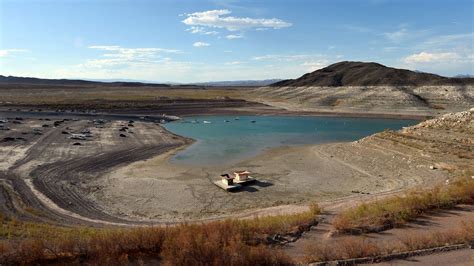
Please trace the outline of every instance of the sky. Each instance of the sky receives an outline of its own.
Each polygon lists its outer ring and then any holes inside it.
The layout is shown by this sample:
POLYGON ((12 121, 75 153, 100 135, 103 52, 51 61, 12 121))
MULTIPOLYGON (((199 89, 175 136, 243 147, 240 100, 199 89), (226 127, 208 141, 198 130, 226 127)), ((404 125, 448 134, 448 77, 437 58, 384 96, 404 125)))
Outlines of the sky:
POLYGON ((474 0, 272 0, 207 0, 135 0, 131 1, 119 0, 0 0, 0 75, 7 75, 49 78, 113 79, 129 79, 146 81, 191 83, 208 81, 295 78, 339 61, 373 61, 389 66, 452 76, 460 74, 474 74, 474 0))

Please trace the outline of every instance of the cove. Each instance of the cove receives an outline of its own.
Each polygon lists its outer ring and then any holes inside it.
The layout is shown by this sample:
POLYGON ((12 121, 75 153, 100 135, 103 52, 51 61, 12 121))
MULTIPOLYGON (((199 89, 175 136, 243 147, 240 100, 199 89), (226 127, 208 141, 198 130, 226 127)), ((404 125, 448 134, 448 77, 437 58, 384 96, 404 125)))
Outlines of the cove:
POLYGON ((215 116, 197 116, 187 117, 181 120, 165 124, 166 129, 176 134, 197 140, 191 146, 179 152, 170 160, 174 163, 205 166, 216 165, 225 165, 237 162, 271 148, 286 146, 317 144, 332 142, 353 141, 387 129, 399 130, 403 127, 416 124, 417 120, 376 119, 370 118, 311 117, 307 116, 229 116, 217 115, 215 116))

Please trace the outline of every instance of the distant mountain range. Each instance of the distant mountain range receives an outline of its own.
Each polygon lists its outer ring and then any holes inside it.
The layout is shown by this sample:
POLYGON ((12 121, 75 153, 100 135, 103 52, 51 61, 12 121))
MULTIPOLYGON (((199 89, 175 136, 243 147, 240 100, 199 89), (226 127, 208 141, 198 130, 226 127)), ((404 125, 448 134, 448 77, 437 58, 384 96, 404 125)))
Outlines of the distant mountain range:
POLYGON ((70 79, 46 79, 27 77, 4 76, 0 75, 0 84, 23 84, 46 85, 62 85, 95 86, 125 86, 129 87, 146 86, 157 86, 161 87, 178 86, 184 86, 188 87, 197 86, 210 86, 233 87, 247 87, 266 86, 282 80, 280 79, 256 80, 224 81, 193 83, 163 83, 148 81, 125 79, 106 79, 92 80, 70 79))
POLYGON ((134 82, 117 81, 111 82, 95 81, 85 80, 63 79, 46 79, 27 77, 4 76, 0 75, 0 84, 17 84, 48 85, 66 85, 64 86, 72 85, 81 86, 90 85, 88 86, 95 85, 100 86, 104 85, 111 86, 125 86, 129 87, 146 86, 171 86, 167 84, 150 83, 134 82))
POLYGON ((433 74, 388 67, 374 62, 359 62, 343 61, 326 67, 304 75, 296 79, 281 80, 277 79, 255 80, 222 81, 191 83, 163 83, 124 79, 96 80, 64 79, 46 79, 26 77, 4 76, 0 75, 0 84, 25 84, 48 85, 58 85, 107 86, 117 86, 132 87, 145 86, 166 87, 177 86, 182 87, 205 86, 228 87, 261 87, 265 86, 280 87, 330 86, 328 87, 353 86, 381 86, 385 85, 396 86, 414 86, 437 85, 465 85, 469 84, 474 85, 474 78, 469 75, 459 75, 453 78, 445 77, 433 74))
POLYGON ((281 81, 283 79, 268 79, 264 80, 248 80, 228 81, 218 81, 212 82, 194 83, 195 85, 214 86, 267 86, 274 83, 281 81))
POLYGON ((402 69, 391 68, 377 63, 356 62, 344 61, 329 66, 304 75, 299 78, 280 81, 272 84, 273 87, 287 87, 324 86, 334 87, 345 86, 381 86, 385 85, 396 86, 414 86, 437 85, 461 85, 470 84, 474 85, 474 78, 468 77, 463 77, 449 78, 433 74, 418 72, 402 69))
POLYGON ((454 76, 454 78, 474 78, 474 75, 464 74, 461 74, 454 76))

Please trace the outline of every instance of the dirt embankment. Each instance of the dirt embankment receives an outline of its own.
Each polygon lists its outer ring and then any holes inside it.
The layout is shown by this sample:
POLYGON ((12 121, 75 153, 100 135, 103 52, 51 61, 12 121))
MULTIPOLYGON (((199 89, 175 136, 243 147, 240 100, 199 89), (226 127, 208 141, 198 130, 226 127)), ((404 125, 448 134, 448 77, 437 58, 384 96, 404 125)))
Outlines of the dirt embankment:
POLYGON ((100 202, 96 202, 88 196, 97 188, 89 185, 94 179, 116 167, 126 165, 135 161, 149 158, 180 146, 191 141, 169 133, 157 124, 131 121, 110 121, 100 122, 88 120, 66 119, 61 120, 49 119, 20 119, 8 119, 7 123, 8 129, 1 132, 0 150, 2 158, 8 158, 7 162, 0 165, 1 197, 5 203, 2 207, 2 214, 28 220, 67 224, 90 223, 90 224, 115 223, 119 224, 130 223, 121 217, 112 216, 104 212, 100 202), (88 136, 83 140, 84 132, 90 132, 88 136), (76 139, 72 138, 73 134, 82 135, 76 139))
POLYGON ((408 86, 357 86, 323 87, 314 86, 304 87, 264 87, 254 90, 255 100, 269 105, 295 111, 311 111, 316 112, 321 111, 337 113, 346 112, 351 113, 368 113, 391 114, 420 115, 436 116, 443 113, 452 112, 456 112, 468 109, 474 106, 474 85, 460 85, 452 86, 422 86, 418 87, 408 86))

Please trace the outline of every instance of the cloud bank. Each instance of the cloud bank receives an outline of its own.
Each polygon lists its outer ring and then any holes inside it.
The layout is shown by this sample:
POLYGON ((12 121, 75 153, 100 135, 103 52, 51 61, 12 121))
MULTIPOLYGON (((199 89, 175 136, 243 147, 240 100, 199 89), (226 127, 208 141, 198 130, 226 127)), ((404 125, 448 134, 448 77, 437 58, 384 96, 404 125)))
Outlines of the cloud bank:
POLYGON ((228 16, 232 12, 226 9, 221 10, 212 10, 200 12, 190 13, 192 14, 186 14, 187 18, 182 21, 186 25, 197 27, 224 28, 230 31, 236 31, 248 29, 265 29, 263 28, 280 29, 292 26, 292 24, 283 20, 275 18, 258 18, 240 17, 228 16))
POLYGON ((210 46, 210 44, 205 42, 196 42, 192 45, 195 47, 199 48, 206 47, 210 46))

